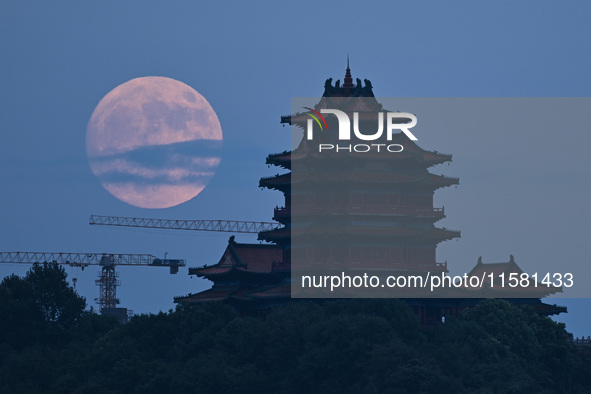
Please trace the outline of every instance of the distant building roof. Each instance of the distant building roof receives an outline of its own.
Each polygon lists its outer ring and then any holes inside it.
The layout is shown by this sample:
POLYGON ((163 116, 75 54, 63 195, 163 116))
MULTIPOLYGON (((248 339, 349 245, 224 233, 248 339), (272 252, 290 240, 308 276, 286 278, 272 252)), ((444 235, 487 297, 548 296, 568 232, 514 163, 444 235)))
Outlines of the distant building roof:
MULTIPOLYGON (((552 294, 562 292, 562 287, 556 286, 549 286, 540 282, 535 282, 531 275, 527 280, 527 286, 522 285, 521 276, 524 272, 515 262, 513 255, 510 255, 509 262, 491 263, 483 263, 480 256, 476 265, 468 274, 468 278, 474 276, 480 278, 485 278, 480 290, 489 296, 504 298, 513 296, 518 297, 523 297, 540 298, 552 294), (517 285, 513 287, 511 280, 513 280, 511 274, 517 274, 517 285)), ((544 278, 536 278, 540 281, 544 278)))
POLYGON ((189 269, 189 274, 194 274, 203 277, 217 276, 226 274, 232 271, 239 271, 251 273, 272 273, 274 265, 277 266, 282 260, 282 250, 280 246, 276 245, 254 244, 244 244, 235 242, 234 235, 229 240, 228 245, 224 253, 219 262, 215 265, 189 269))

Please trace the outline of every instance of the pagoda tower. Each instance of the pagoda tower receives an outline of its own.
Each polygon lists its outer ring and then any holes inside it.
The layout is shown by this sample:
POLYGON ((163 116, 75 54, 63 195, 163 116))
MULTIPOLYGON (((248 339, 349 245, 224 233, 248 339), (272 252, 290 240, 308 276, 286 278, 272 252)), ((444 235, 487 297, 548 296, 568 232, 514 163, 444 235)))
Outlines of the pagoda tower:
MULTIPOLYGON (((346 146, 339 152, 318 151, 319 144, 334 145, 335 133, 325 133, 318 124, 314 124, 314 142, 303 137, 296 149, 268 156, 265 162, 291 172, 261 179, 258 186, 280 191, 284 194, 285 207, 275 207, 273 218, 285 226, 275 230, 260 233, 258 238, 282 247, 284 264, 293 268, 318 267, 364 271, 371 269, 387 272, 422 273, 447 271, 446 263, 436 262, 436 247, 440 242, 458 237, 460 232, 436 227, 435 223, 445 217, 444 209, 433 207, 434 192, 439 188, 458 184, 460 179, 431 174, 428 169, 435 165, 451 161, 451 155, 423 150, 403 133, 392 134, 392 140, 386 140, 386 135, 374 142, 383 144, 382 151, 355 152, 346 146), (403 145, 403 151, 395 153, 386 152, 385 145, 403 145)), ((301 129, 304 137, 312 113, 319 114, 322 109, 338 109, 348 114, 358 113, 359 129, 376 129, 376 113, 384 110, 373 94, 373 87, 369 80, 353 82, 348 64, 343 84, 327 79, 323 96, 313 109, 280 118, 281 122, 301 129)), ((338 130, 336 116, 325 116, 327 130, 338 130)), ((364 141, 352 139, 351 145, 364 141)))
MULTIPOLYGON (((318 148, 320 143, 335 144, 334 135, 325 131, 338 129, 333 115, 324 117, 326 130, 310 120, 312 115, 326 109, 338 109, 348 114, 358 113, 359 129, 376 130, 376 112, 384 110, 373 94, 373 87, 369 80, 352 79, 348 61, 343 85, 326 79, 323 97, 304 111, 281 117, 281 123, 292 125, 302 131, 302 141, 292 150, 266 156, 266 163, 281 168, 285 173, 260 179, 258 186, 282 192, 285 206, 274 208, 273 219, 282 224, 278 229, 259 233, 258 238, 268 244, 241 244, 230 238, 226 250, 217 264, 189 269, 189 273, 213 281, 213 288, 197 293, 175 298, 175 302, 227 302, 244 311, 263 313, 271 307, 292 301, 294 296, 294 271, 320 265, 334 271, 343 270, 365 272, 375 270, 388 274, 419 274, 447 272, 447 264, 436 261, 436 248, 439 243, 459 237, 460 232, 438 227, 434 224, 445 217, 444 209, 432 206, 434 193, 440 188, 459 184, 459 179, 430 173, 429 168, 452 160, 452 155, 422 149, 402 132, 373 142, 377 144, 402 146, 403 150, 393 153, 373 150, 362 153, 347 150, 322 152, 318 148), (315 138, 311 140, 305 137, 310 122, 315 138)), ((490 294, 487 289, 472 291, 456 289, 444 298, 422 298, 425 294, 399 294, 416 312, 424 328, 434 327, 445 316, 458 315, 463 309, 475 306, 482 297, 502 297, 520 305, 530 305, 540 314, 549 315, 566 312, 566 308, 543 304, 539 298, 557 292, 561 289, 537 289, 533 291, 490 294)), ((469 275, 481 276, 482 272, 523 273, 511 257, 508 263, 482 264, 481 259, 469 275)), ((351 139, 351 145, 367 142, 351 139)))

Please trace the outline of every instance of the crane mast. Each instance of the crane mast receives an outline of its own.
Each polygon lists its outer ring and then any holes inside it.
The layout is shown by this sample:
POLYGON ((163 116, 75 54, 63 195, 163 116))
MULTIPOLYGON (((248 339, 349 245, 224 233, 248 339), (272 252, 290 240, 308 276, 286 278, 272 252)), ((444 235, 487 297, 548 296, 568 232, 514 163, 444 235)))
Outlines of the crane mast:
POLYGON ((176 274, 180 266, 185 266, 185 260, 173 259, 161 259, 149 254, 119 254, 97 253, 74 253, 52 252, 0 252, 0 263, 8 263, 31 264, 43 262, 56 262, 60 264, 84 268, 91 265, 97 265, 101 267, 101 271, 97 273, 98 278, 95 282, 99 287, 99 297, 95 300, 99 305, 99 309, 101 313, 107 310, 115 310, 119 301, 116 296, 116 288, 121 285, 118 279, 119 273, 114 269, 118 265, 163 266, 169 266, 171 274, 176 274))
MULTIPOLYGON (((0 252, 0 263, 12 263, 33 264, 37 262, 55 262, 66 265, 84 268, 90 265, 99 265, 101 269, 95 282, 99 287, 100 296, 96 299, 102 314, 120 309, 115 306, 120 302, 116 297, 116 288, 121 285, 115 267, 119 265, 168 266, 171 274, 176 274, 180 266, 185 266, 185 260, 167 259, 161 259, 149 254, 110 254, 106 253, 20 252, 0 252)), ((274 222, 238 221, 226 220, 180 220, 91 215, 88 224, 127 227, 186 230, 243 233, 258 233, 262 231, 268 231, 278 228, 281 224, 274 222)))

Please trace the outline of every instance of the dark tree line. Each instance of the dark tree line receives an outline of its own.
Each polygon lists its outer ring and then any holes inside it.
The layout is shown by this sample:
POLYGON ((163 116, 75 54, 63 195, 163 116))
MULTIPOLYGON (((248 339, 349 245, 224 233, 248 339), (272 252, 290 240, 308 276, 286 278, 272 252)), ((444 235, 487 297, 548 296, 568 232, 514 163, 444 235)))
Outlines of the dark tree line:
POLYGON ((266 392, 293 393, 312 392, 335 393, 525 393, 590 392, 591 367, 569 342, 563 325, 503 301, 488 300, 467 311, 458 319, 449 319, 433 331, 423 332, 409 306, 397 300, 339 300, 322 304, 300 302, 274 309, 264 317, 245 316, 222 304, 183 306, 167 313, 136 316, 126 325, 119 325, 115 320, 84 311, 85 301, 68 286, 64 269, 56 264, 34 265, 24 278, 9 276, 0 283, 0 392, 87 393, 253 393, 266 392))

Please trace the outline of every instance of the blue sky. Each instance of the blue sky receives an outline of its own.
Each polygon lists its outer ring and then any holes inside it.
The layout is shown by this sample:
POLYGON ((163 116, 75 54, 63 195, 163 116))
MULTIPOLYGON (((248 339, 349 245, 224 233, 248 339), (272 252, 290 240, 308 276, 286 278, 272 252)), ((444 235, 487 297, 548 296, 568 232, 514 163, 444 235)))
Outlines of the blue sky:
MULTIPOLYGON (((143 253, 186 259, 189 266, 215 263, 222 254, 230 234, 155 231, 90 227, 89 214, 171 218, 214 218, 240 220, 271 220, 273 206, 282 204, 280 193, 258 189, 258 178, 278 172, 264 165, 265 155, 290 148, 289 129, 280 126, 279 116, 289 114, 291 97, 321 96, 325 78, 343 79, 347 53, 354 78, 371 79, 376 96, 411 97, 588 97, 591 90, 590 26, 587 20, 591 7, 587 2, 510 1, 402 2, 231 2, 215 4, 211 2, 72 2, 44 3, 5 1, 0 4, 0 69, 3 78, 0 93, 0 174, 4 193, 0 194, 0 251, 49 251, 143 253), (121 83, 141 76, 164 76, 180 80, 200 92, 216 110, 224 135, 222 161, 215 176, 199 197, 179 206, 163 210, 138 209, 119 201, 104 190, 89 168, 85 147, 85 133, 92 111, 105 94, 121 83)), ((565 159, 585 154, 590 138, 580 131, 558 130, 554 138, 561 142, 550 150, 541 144, 538 156, 540 171, 524 185, 524 171, 503 165, 503 160, 478 161, 478 156, 455 155, 452 165, 441 170, 447 175, 460 177, 460 186, 436 193, 436 205, 446 205, 445 227, 462 230, 462 239, 440 246, 437 259, 471 265, 482 254, 485 262, 506 261, 511 252, 519 263, 566 247, 568 256, 587 262, 584 234, 588 234, 589 208, 582 203, 591 190, 590 161, 565 159), (563 175, 567 186, 546 201, 540 196, 525 218, 521 204, 533 195, 545 196, 563 175), (509 229, 536 220, 519 235, 541 248, 522 250, 509 229), (453 209, 462 194, 475 200, 472 211, 453 209), (516 190, 503 199, 494 190, 516 190), (564 207, 578 207, 563 214, 564 207)), ((121 267, 120 304, 141 313, 173 308, 172 297, 207 288, 208 282, 188 277, 186 268, 172 277, 165 268, 121 267)), ((583 316, 589 313, 589 300, 559 302, 570 306, 571 313, 563 318, 575 335, 591 335, 591 328, 583 316)), ((92 267, 82 272, 68 267, 69 274, 78 277, 78 290, 91 301, 99 294, 94 282, 97 269, 92 267)), ((471 140, 454 140, 452 127, 441 130, 451 135, 448 144, 425 147, 451 153, 470 151, 453 143, 478 146, 491 137, 475 134, 471 140)), ((0 275, 25 272, 28 268, 3 264, 0 275)), ((254 236, 237 236, 243 242, 256 241, 254 236)))

